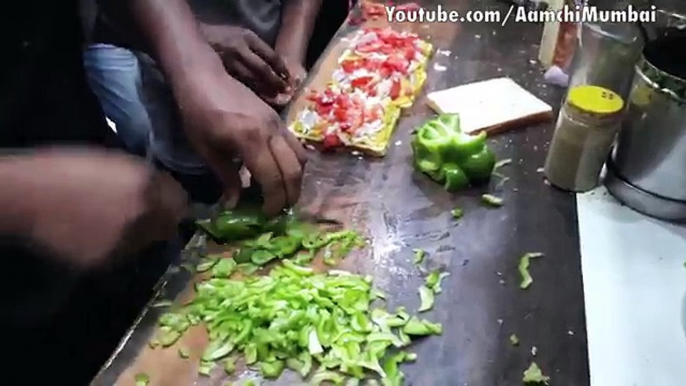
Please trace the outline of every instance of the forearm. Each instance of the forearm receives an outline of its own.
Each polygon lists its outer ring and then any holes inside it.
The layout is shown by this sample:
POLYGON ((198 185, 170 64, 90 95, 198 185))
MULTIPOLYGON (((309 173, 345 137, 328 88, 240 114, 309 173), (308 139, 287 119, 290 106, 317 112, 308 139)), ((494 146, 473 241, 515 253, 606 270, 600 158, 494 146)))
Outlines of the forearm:
POLYGON ((295 60, 302 64, 305 60, 310 38, 312 34, 317 16, 319 12, 322 0, 286 0, 282 16, 281 27, 278 34, 276 42, 276 52, 290 59, 295 60))
POLYGON ((0 161, 0 200, 0 236, 27 236, 30 231, 31 218, 30 220, 31 173, 22 157, 6 156, 1 156, 0 161))
POLYGON ((175 92, 189 83, 189 78, 194 78, 199 74, 215 75, 224 73, 224 68, 219 58, 199 31, 196 19, 185 0, 99 0, 104 11, 120 25, 128 25, 130 29, 135 30, 139 41, 137 46, 141 47, 157 61, 175 92))

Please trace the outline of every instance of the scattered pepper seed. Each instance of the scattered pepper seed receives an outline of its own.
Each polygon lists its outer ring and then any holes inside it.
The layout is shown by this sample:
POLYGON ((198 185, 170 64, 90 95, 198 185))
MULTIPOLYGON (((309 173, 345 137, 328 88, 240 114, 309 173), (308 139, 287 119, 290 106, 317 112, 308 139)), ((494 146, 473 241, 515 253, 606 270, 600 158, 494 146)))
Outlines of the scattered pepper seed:
POLYGON ((513 346, 518 346, 520 342, 519 339, 516 334, 511 334, 509 338, 510 342, 513 346))
POLYGON ((537 347, 535 346, 533 346, 531 350, 531 352, 532 356, 536 356, 537 354, 537 347))

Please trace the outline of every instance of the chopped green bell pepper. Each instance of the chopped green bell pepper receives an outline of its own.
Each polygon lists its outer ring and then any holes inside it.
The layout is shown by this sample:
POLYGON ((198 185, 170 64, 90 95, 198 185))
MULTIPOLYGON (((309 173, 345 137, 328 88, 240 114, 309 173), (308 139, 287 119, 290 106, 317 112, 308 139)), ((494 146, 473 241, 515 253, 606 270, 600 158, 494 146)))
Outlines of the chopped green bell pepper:
POLYGON ((197 222, 197 225, 211 236, 218 240, 225 241, 233 241, 253 237, 263 232, 268 222, 266 218, 258 208, 243 208, 242 209, 230 210, 225 211, 215 218, 208 220, 201 220, 197 222))
POLYGON ((487 134, 483 132, 476 135, 464 134, 460 129, 459 115, 454 114, 444 114, 427 122, 417 130, 412 142, 412 147, 415 167, 437 182, 443 183, 447 191, 456 191, 469 185, 487 181, 491 176, 496 162, 494 153, 489 149, 486 143, 487 134))

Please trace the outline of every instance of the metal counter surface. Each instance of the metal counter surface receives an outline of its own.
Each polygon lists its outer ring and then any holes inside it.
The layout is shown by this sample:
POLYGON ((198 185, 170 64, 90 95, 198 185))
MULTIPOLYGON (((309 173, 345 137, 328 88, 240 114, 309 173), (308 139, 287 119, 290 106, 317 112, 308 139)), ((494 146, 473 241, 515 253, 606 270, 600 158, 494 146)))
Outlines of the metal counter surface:
MULTIPOLYGON (((556 108, 563 93, 543 84, 537 57, 542 25, 510 23, 505 25, 482 23, 403 24, 396 27, 412 29, 433 43, 437 51, 428 68, 428 80, 422 95, 400 121, 387 157, 376 160, 348 154, 315 154, 308 165, 302 202, 308 211, 343 220, 347 226, 365 232, 372 244, 367 250, 346 260, 342 268, 374 276, 375 285, 388 294, 390 308, 405 304, 411 311, 419 305, 417 290, 423 279, 412 261, 412 248, 426 249, 434 265, 440 265, 451 273, 427 318, 444 324, 444 335, 419 341, 412 350, 418 353, 418 362, 404 366, 408 385, 432 386, 485 385, 520 385, 523 372, 533 360, 552 378, 552 385, 589 385, 586 335, 575 196, 550 188, 540 172, 553 130, 553 122, 510 131, 489 140, 499 159, 514 160, 500 171, 510 179, 501 185, 496 177, 489 187, 475 188, 453 195, 412 169, 409 143, 411 130, 432 115, 425 103, 425 92, 506 75, 556 108), (519 290, 518 257, 527 252, 543 252, 546 256, 532 262, 533 285, 527 290, 519 290), (487 191, 504 198, 506 204, 497 210, 482 206, 480 196, 487 191), (466 212, 463 220, 455 221, 449 212, 458 205, 466 212), (513 348, 508 337, 516 333, 522 343, 513 348)), ((176 352, 156 354, 146 346, 161 310, 149 308, 92 384, 96 385, 132 385, 135 372, 146 371, 153 379, 152 384, 223 385, 220 375, 200 379, 197 374, 197 364, 183 363, 176 352), (154 373, 166 380, 156 383, 154 373)), ((322 86, 330 73, 346 37, 358 26, 344 26, 310 78, 309 87, 322 86)), ((189 273, 173 268, 164 278, 163 295, 172 299, 190 287, 189 273)), ((509 6, 493 1, 464 0, 451 2, 457 11, 494 9, 506 14, 509 6)), ((188 259, 205 247, 202 237, 196 237, 184 253, 188 259)), ((189 338, 184 344, 190 347, 192 357, 203 350, 204 338, 189 338)), ((280 381, 266 384, 293 385, 299 381, 291 374, 285 374, 280 381)), ((421 1, 422 6, 435 7, 438 1, 421 1)), ((291 107, 291 114, 302 104, 302 97, 291 107)))

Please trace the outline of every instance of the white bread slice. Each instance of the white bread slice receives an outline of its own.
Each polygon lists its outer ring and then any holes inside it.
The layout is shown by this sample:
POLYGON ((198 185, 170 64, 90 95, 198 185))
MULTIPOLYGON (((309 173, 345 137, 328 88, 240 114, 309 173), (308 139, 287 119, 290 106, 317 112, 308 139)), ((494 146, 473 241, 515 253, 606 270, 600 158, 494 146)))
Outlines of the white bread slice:
POLYGON ((459 114, 462 131, 466 133, 477 133, 481 131, 485 131, 491 134, 503 131, 513 127, 536 123, 552 119, 552 107, 527 91, 509 78, 497 78, 430 93, 427 97, 429 106, 440 114, 459 114))

